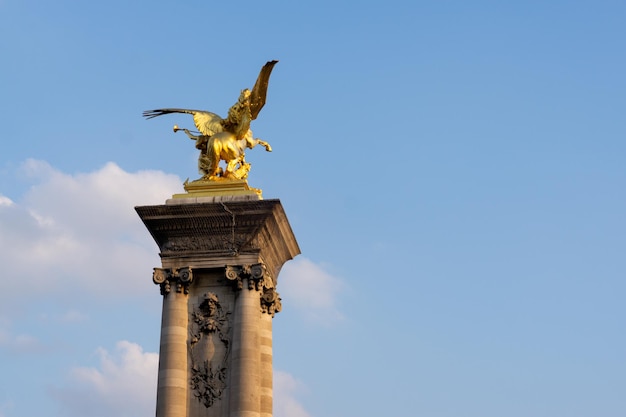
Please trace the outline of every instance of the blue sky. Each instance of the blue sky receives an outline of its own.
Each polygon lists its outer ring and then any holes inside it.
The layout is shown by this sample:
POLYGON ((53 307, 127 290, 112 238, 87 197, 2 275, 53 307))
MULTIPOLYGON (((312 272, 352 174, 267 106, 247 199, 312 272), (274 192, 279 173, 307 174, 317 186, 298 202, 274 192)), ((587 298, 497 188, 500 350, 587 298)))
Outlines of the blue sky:
POLYGON ((171 131, 172 126, 192 127, 191 116, 173 115, 145 121, 140 112, 159 107, 199 108, 225 115, 242 88, 252 86, 261 66, 270 59, 280 60, 273 72, 266 105, 251 128, 273 146, 273 153, 250 149, 250 184, 282 202, 303 252, 281 272, 279 288, 284 309, 274 320, 275 417, 359 416, 496 417, 622 416, 626 414, 625 259, 626 111, 626 3, 618 1, 462 1, 170 2, 0 1, 0 120, 3 126, 0 153, 0 371, 0 417, 150 415, 154 412, 161 295, 151 281, 152 268, 159 265, 156 247, 132 207, 160 203, 181 190, 185 178, 196 179, 196 150, 188 139, 171 131))

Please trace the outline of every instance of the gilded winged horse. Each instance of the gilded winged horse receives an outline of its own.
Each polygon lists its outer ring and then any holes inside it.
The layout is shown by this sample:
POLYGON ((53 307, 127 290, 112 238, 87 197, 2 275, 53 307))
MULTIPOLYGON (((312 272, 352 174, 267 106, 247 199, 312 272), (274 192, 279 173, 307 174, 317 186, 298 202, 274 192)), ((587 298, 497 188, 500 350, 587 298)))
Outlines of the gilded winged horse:
POLYGON ((171 113, 187 113, 193 116, 194 123, 201 135, 194 135, 187 129, 182 129, 175 125, 174 132, 181 130, 191 139, 196 141, 196 146, 200 151, 198 162, 199 171, 203 176, 202 180, 246 179, 251 165, 246 162, 244 153, 246 148, 252 149, 258 144, 264 146, 267 151, 271 151, 271 146, 266 142, 254 137, 250 128, 251 121, 256 119, 266 100, 267 90, 272 69, 278 61, 274 60, 266 63, 262 68, 252 90, 246 89, 242 90, 238 100, 228 111, 228 115, 225 119, 214 113, 206 111, 176 108, 168 108, 144 111, 142 115, 148 119, 171 113), (223 170, 219 165, 221 160, 225 161, 227 169, 223 170))

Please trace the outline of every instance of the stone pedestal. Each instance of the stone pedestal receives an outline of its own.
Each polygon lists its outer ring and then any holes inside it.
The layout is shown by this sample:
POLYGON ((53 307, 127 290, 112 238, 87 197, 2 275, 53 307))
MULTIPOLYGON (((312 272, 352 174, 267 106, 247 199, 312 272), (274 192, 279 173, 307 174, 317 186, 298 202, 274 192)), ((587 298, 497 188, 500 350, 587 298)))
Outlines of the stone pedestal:
POLYGON ((160 286, 163 302, 156 417, 272 417, 272 318, 281 308, 277 287, 279 271, 285 262, 301 253, 279 200, 256 200, 251 196, 231 197, 218 197, 173 198, 164 205, 136 207, 137 212, 159 246, 162 266, 154 269, 153 281, 160 286))

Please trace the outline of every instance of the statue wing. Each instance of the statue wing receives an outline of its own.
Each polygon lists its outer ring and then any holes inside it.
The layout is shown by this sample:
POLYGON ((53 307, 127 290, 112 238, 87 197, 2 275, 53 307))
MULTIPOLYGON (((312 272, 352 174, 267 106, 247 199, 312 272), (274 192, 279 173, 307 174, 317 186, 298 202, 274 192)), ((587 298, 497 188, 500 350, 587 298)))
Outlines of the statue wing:
POLYGON ((251 120, 255 120, 266 101, 266 97, 270 76, 274 65, 279 61, 274 60, 272 61, 268 61, 262 68, 250 95, 250 106, 251 120))
POLYGON ((204 135, 211 136, 224 130, 222 124, 223 119, 218 115, 214 113, 206 111, 189 109, 169 108, 159 109, 144 111, 142 115, 148 119, 172 113, 184 113, 191 114, 193 117, 194 123, 197 129, 204 135))

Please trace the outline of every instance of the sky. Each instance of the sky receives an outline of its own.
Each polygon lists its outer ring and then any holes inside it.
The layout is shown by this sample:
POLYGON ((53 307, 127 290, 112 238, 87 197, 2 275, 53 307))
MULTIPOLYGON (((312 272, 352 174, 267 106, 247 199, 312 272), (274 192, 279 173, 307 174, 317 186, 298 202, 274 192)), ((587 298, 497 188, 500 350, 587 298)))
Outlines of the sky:
POLYGON ((286 2, 126 1, 0 0, 0 266, 0 416, 127 417, 154 414, 162 297, 150 277, 159 263, 158 250, 133 207, 163 203, 197 175, 194 144, 171 126, 194 127, 189 115, 170 115, 144 121, 141 111, 166 107, 205 109, 224 116, 243 88, 251 88, 263 63, 276 58, 265 107, 252 125, 255 135, 271 143, 272 154, 259 147, 248 151, 250 186, 263 189, 263 197, 280 199, 303 253, 285 265, 278 280, 283 309, 274 319, 274 416, 279 417, 414 416, 435 417, 623 417, 626 413, 626 255, 626 74, 626 4, 622 1, 346 1, 286 2))

